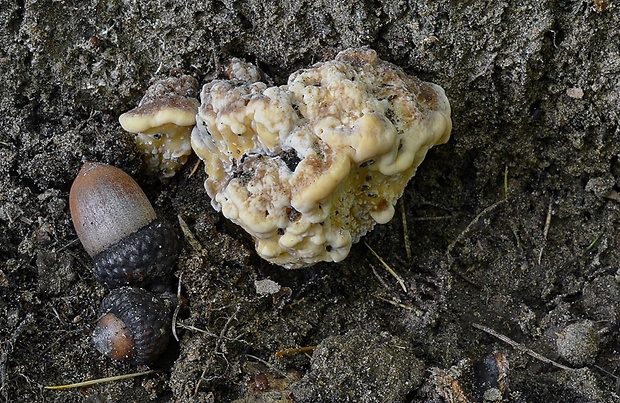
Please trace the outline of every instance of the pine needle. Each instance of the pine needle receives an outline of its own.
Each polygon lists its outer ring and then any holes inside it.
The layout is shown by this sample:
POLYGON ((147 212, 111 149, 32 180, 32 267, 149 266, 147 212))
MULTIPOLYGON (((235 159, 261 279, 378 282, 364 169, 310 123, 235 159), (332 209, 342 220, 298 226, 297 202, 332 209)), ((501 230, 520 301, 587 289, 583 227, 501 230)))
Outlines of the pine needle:
POLYGON ((155 370, 149 370, 147 371, 134 373, 103 378, 96 379, 77 383, 61 385, 53 386, 44 386, 44 389, 52 390, 56 390, 76 388, 95 385, 97 384, 111 382, 128 379, 149 374, 156 372, 155 370))
POLYGON ((397 281, 405 293, 407 293, 407 289, 405 285, 404 281, 401 276, 397 273, 367 244, 369 243, 363 242, 366 246, 371 252, 381 263, 384 267, 397 281))

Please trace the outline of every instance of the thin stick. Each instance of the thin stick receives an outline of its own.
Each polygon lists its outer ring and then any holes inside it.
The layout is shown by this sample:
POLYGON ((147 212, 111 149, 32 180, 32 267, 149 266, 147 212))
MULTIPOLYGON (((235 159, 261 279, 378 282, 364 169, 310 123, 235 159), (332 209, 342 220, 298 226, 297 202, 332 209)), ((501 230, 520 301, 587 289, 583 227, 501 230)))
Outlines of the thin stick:
POLYGON ((447 215, 443 216, 435 216, 419 217, 415 217, 411 220, 416 221, 437 221, 450 220, 454 219, 457 215, 447 215))
POLYGON ((403 240, 404 240, 406 256, 408 260, 411 260, 412 256, 408 229, 404 199, 404 195, 399 202, 401 211, 403 230, 403 240))
POLYGON ((459 243, 483 217, 491 212, 501 205, 506 202, 506 198, 497 202, 482 210, 467 226, 448 247, 446 253, 449 263, 451 267, 453 262, 452 251, 458 242, 459 243))
POLYGON ((200 163, 203 161, 199 159, 196 163, 192 169, 192 170, 188 176, 188 178, 191 178, 195 173, 200 165, 200 163))
POLYGON ((546 242, 549 229, 550 228, 552 213, 553 198, 552 197, 549 203, 545 224, 543 230, 543 243, 540 250, 537 262, 539 266, 541 263, 542 257, 546 242))
POLYGON ((62 246, 55 252, 59 252, 61 251, 78 242, 79 242, 79 238, 78 240, 77 238, 69 242, 63 246, 62 246))
POLYGON ((296 354, 301 352, 306 353, 314 351, 317 347, 318 346, 308 346, 304 347, 294 348, 281 350, 274 353, 274 357, 279 358, 277 357, 281 357, 285 355, 289 355, 296 354))
POLYGON ((103 378, 96 379, 77 383, 61 385, 53 386, 44 386, 44 389, 53 390, 57 390, 75 388, 81 387, 90 386, 97 384, 116 381, 121 380, 133 378, 157 372, 154 370, 149 370, 147 371, 134 373, 103 378))
POLYGON ((249 358, 253 359, 269 368, 270 370, 283 377, 290 378, 290 376, 285 372, 272 365, 268 362, 256 356, 249 354, 245 354, 246 357, 249 358))
POLYGON ((508 184, 508 165, 505 166, 504 177, 504 200, 508 200, 508 189, 509 191, 508 184))
POLYGON ((585 250, 584 252, 587 252, 591 250, 599 241, 605 232, 606 231, 603 231, 593 240, 585 250))
POLYGON ((364 243, 371 252, 380 262, 384 267, 397 281, 405 293, 407 292, 407 289, 401 276, 392 269, 364 240, 364 243))
POLYGON ((172 332, 174 337, 177 342, 179 342, 179 338, 176 331, 177 325, 177 319, 181 306, 181 290, 182 278, 183 272, 181 272, 178 279, 177 293, 176 298, 177 296, 177 302, 174 311, 172 319, 172 332))
POLYGON ((492 329, 485 326, 479 324, 473 323, 472 326, 477 329, 481 330, 501 340, 510 345, 517 350, 543 362, 550 364, 558 368, 566 370, 572 370, 573 368, 568 367, 558 363, 541 355, 519 343, 511 339, 504 335, 497 332, 492 329))
POLYGON ((192 247, 197 252, 202 250, 202 247, 200 243, 191 231, 189 227, 182 217, 181 214, 178 214, 178 220, 183 233, 185 237, 192 247))
POLYGON ((372 295, 376 298, 390 304, 395 306, 401 308, 411 311, 417 311, 414 307, 403 304, 396 301, 385 298, 378 295, 372 295))
POLYGON ((385 288, 389 290, 391 289, 391 288, 383 279, 378 273, 374 266, 375 265, 370 265, 374 275, 383 286, 385 288))

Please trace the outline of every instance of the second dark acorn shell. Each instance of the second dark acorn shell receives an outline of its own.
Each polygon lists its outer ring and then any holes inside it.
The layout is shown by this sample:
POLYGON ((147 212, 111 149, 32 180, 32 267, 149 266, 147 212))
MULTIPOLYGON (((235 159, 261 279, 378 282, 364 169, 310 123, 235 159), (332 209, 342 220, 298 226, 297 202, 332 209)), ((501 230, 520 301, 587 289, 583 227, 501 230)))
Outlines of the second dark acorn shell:
POLYGON ((102 301, 99 312, 100 319, 93 333, 93 342, 98 351, 113 359, 120 360, 136 365, 149 364, 156 360, 167 347, 171 331, 171 321, 172 311, 176 303, 176 298, 171 295, 164 296, 153 294, 143 289, 132 287, 122 287, 111 291, 102 301))

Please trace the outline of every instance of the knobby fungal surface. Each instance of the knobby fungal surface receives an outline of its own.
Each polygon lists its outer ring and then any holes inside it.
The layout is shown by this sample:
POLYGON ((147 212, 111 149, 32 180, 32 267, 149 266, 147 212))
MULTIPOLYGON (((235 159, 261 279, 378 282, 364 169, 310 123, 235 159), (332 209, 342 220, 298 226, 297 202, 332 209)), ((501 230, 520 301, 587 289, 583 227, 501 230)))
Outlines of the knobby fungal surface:
POLYGON ((380 60, 373 49, 360 48, 341 51, 334 60, 316 64, 311 68, 293 72, 286 85, 269 87, 264 82, 251 82, 251 76, 239 78, 233 73, 230 79, 217 79, 206 84, 201 91, 201 102, 192 136, 192 147, 205 164, 208 176, 205 186, 213 207, 253 236, 258 254, 269 261, 287 268, 305 267, 323 261, 341 262, 348 254, 351 246, 378 223, 387 223, 394 216, 394 206, 430 148, 448 141, 451 129, 450 106, 442 88, 407 74, 393 64, 380 60))
POLYGON ((150 86, 137 107, 121 115, 119 119, 122 126, 126 131, 136 134, 136 145, 142 154, 148 170, 163 179, 172 177, 185 163, 191 153, 190 134, 195 122, 195 115, 198 107, 198 103, 195 97, 198 91, 198 82, 192 76, 184 75, 182 76, 160 80, 150 86))

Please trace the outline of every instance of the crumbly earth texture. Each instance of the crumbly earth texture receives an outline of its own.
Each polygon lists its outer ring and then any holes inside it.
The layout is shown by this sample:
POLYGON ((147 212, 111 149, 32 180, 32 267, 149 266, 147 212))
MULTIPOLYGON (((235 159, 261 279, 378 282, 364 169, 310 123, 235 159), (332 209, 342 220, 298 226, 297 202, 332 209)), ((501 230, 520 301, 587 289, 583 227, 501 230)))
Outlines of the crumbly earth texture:
POLYGON ((391 385, 406 402, 439 402, 442 396, 458 396, 453 388, 494 401, 513 402, 618 402, 620 282, 620 100, 619 3, 614 1, 383 1, 369 2, 340 0, 267 2, 260 0, 183 2, 175 0, 150 1, 0 0, 0 263, 0 401, 17 402, 284 402, 309 402, 347 390, 349 402, 375 402, 368 389, 388 396, 391 385), (290 73, 336 57, 340 50, 364 46, 377 50, 378 57, 445 89, 451 108, 454 131, 448 144, 432 148, 397 203, 393 220, 368 232, 341 263, 320 263, 305 269, 285 270, 258 257, 247 233, 208 205, 203 182, 208 178, 195 155, 166 184, 144 173, 145 163, 132 135, 119 127, 118 116, 136 106, 148 87, 166 78, 189 74, 201 85, 227 75, 226 63, 234 57, 252 62, 274 80, 268 85, 286 85, 290 73), (185 223, 182 251, 174 271, 185 305, 177 316, 177 336, 149 375, 69 390, 46 390, 43 386, 65 384, 147 370, 101 357, 90 340, 106 290, 93 279, 91 259, 79 243, 71 223, 67 199, 71 183, 84 161, 101 161, 122 168, 142 186, 160 218, 185 223), (572 330, 559 351, 557 338, 572 325, 587 323, 599 337, 594 344, 572 330), (523 346, 574 370, 565 370, 524 353, 523 346), (482 325, 519 344, 519 349, 473 325, 482 325), (316 357, 311 350, 274 356, 279 350, 318 346, 316 357), (368 244, 399 277, 392 276, 364 243, 368 244), (424 370, 413 373, 408 358, 415 356, 424 370), (255 284, 264 280, 274 281, 266 293, 255 284), (503 371, 493 368, 495 357, 504 357, 503 371), (397 374, 388 384, 386 374, 397 374))
POLYGON ((287 268, 306 267, 322 261, 339 262, 347 256, 351 247, 377 223, 386 224, 394 215, 394 206, 429 149, 448 140, 451 131, 450 106, 442 88, 408 75, 392 64, 378 59, 375 51, 367 47, 341 51, 335 59, 291 74, 286 85, 271 88, 262 82, 247 82, 235 80, 214 80, 203 87, 200 106, 192 136, 192 147, 205 163, 207 176, 205 187, 215 209, 250 233, 255 241, 258 254, 269 261, 287 268))

